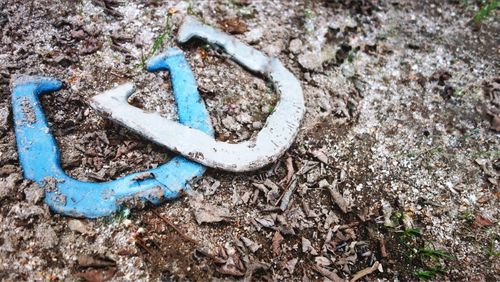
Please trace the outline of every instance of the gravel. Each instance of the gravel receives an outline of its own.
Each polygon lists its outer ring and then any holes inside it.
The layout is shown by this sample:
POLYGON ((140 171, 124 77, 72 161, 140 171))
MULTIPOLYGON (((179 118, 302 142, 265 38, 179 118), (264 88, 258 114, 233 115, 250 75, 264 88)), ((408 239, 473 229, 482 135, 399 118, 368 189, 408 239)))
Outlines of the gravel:
MULTIPOLYGON (((74 2, 36 0, 28 3, 0 0, 0 280, 77 280, 82 279, 205 281, 209 279, 301 281, 350 279, 414 281, 437 266, 444 271, 430 275, 432 280, 500 281, 498 207, 500 170, 498 125, 500 104, 498 44, 499 21, 493 16, 476 25, 469 21, 478 9, 474 3, 467 6, 459 1, 347 1, 340 3, 297 1, 203 1, 192 3, 181 1, 136 1, 126 5, 111 0, 74 2), (155 207, 136 208, 124 207, 117 215, 97 220, 74 219, 51 213, 43 203, 43 188, 23 178, 17 157, 10 107, 9 79, 19 74, 49 75, 64 80, 67 88, 40 98, 61 152, 63 168, 74 178, 89 181, 104 181, 157 166, 174 154, 102 118, 89 107, 87 99, 126 81, 136 82, 138 90, 129 101, 134 105, 176 120, 176 114, 167 73, 147 73, 141 66, 142 60, 167 47, 177 46, 174 40, 177 28, 188 12, 213 26, 231 29, 235 37, 277 58, 301 80, 308 110, 295 144, 280 160, 259 171, 240 175, 210 169, 203 178, 193 182, 186 196, 155 207), (155 40, 164 34, 164 42, 155 40)), ((278 100, 268 82, 247 72, 218 50, 195 42, 182 47, 197 79, 198 87, 213 120, 217 139, 237 142, 253 138, 278 100)))

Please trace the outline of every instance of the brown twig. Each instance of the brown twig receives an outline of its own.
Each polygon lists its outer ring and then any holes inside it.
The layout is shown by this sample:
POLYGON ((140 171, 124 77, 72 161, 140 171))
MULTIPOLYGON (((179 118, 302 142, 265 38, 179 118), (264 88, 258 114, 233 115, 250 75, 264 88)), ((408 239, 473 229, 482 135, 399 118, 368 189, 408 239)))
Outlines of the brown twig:
POLYGON ((285 211, 288 207, 290 201, 297 188, 297 182, 295 177, 292 177, 291 183, 290 184, 281 196, 278 202, 281 200, 280 209, 283 211, 285 211))
POLYGON ((294 175, 295 171, 293 167, 293 161, 292 157, 288 157, 286 160, 286 163, 287 175, 278 183, 284 187, 288 186, 291 180, 293 175, 294 175))
POLYGON ((354 227, 355 226, 359 225, 359 222, 358 221, 354 221, 354 222, 348 224, 340 225, 338 229, 339 230, 343 230, 354 227))
POLYGON ((198 244, 198 242, 190 237, 188 236, 174 224, 168 219, 160 214, 154 210, 152 210, 153 213, 159 217, 163 221, 172 228, 184 239, 196 245, 198 244))
POLYGON ((149 253, 149 254, 155 258, 159 257, 158 256, 158 255, 154 253, 154 252, 150 250, 141 238, 135 237, 136 243, 139 243, 137 244, 149 253))
POLYGON ((318 265, 313 265, 312 268, 314 270, 326 278, 332 281, 337 282, 341 282, 345 281, 337 275, 338 274, 334 272, 322 267, 318 265))
POLYGON ((378 261, 375 261, 375 262, 372 266, 361 270, 356 273, 350 281, 350 282, 354 282, 362 278, 367 275, 368 275, 377 270, 380 264, 378 261))
POLYGON ((326 182, 322 183, 320 183, 320 188, 327 188, 332 198, 332 199, 342 211, 344 213, 350 212, 351 210, 350 206, 349 205, 337 188, 337 181, 335 180, 331 185, 326 182))
POLYGON ((386 248, 384 236, 382 234, 379 238, 380 245, 380 249, 381 255, 384 259, 385 258, 388 256, 386 248))

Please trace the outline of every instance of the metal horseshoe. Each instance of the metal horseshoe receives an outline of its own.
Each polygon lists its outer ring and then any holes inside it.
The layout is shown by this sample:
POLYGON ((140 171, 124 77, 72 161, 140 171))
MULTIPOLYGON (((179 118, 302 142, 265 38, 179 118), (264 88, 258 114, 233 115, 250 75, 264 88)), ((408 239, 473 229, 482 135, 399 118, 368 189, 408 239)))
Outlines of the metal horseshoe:
MULTIPOLYGON (((19 158, 23 169, 25 178, 33 180, 45 189, 45 201, 53 211, 70 216, 94 218, 109 215, 118 210, 119 206, 126 200, 135 198, 157 204, 163 200, 178 197, 181 191, 186 188, 186 183, 195 177, 200 177, 205 171, 205 167, 179 156, 160 166, 142 173, 135 173, 112 181, 101 183, 82 182, 69 177, 60 166, 60 154, 54 138, 51 133, 38 98, 40 94, 59 90, 62 86, 61 82, 53 78, 27 76, 15 80, 13 84, 12 100, 16 138, 19 158)), ((180 122, 203 132, 209 136, 213 136, 213 131, 208 113, 196 87, 196 82, 182 53, 177 49, 170 49, 161 60, 157 60, 149 66, 154 69, 166 69, 170 71, 180 122)), ((113 91, 115 93, 126 93, 134 91, 131 85, 126 85, 113 91)))
MULTIPOLYGON (((304 100, 300 83, 291 72, 286 69, 278 59, 269 57, 247 45, 220 31, 200 23, 192 17, 188 17, 180 28, 178 35, 178 41, 183 44, 195 36, 209 43, 220 46, 236 61, 251 71, 262 75, 270 79, 280 94, 280 99, 274 111, 268 118, 266 124, 253 140, 233 144, 217 141, 212 136, 192 127, 162 118, 158 113, 149 113, 128 104, 126 96, 118 90, 98 95, 93 97, 93 107, 111 119, 129 128, 151 140, 168 148, 190 159, 207 166, 235 172, 256 170, 278 159, 291 145, 297 133, 305 111, 304 100)), ((161 60, 163 54, 152 60, 161 60)), ((120 88, 124 91, 131 88, 120 88)))

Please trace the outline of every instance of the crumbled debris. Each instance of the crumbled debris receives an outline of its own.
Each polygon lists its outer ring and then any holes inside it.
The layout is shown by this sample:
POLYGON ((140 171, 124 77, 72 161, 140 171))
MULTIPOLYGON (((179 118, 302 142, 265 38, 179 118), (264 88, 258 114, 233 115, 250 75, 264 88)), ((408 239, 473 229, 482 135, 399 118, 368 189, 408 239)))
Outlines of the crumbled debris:
POLYGON ((1 167, 0 168, 0 176, 9 176, 14 173, 18 171, 18 167, 13 165, 5 165, 1 167))
POLYGON ((19 174, 12 174, 7 177, 8 178, 2 179, 0 181, 0 199, 1 199, 15 195, 17 183, 21 182, 22 178, 19 174))
POLYGON ((448 71, 441 69, 433 73, 431 77, 430 78, 431 81, 438 81, 438 85, 444 86, 446 81, 448 81, 452 76, 448 71))
POLYGON ((259 43, 259 42, 263 36, 264 32, 264 29, 262 28, 254 28, 245 33, 245 41, 249 44, 255 44, 259 43))
POLYGON ((24 189, 25 198, 27 202, 32 204, 36 204, 40 203, 43 198, 45 194, 45 190, 42 188, 36 183, 31 183, 29 186, 24 189))
POLYGON ((35 237, 40 247, 45 249, 49 249, 55 247, 58 242, 58 237, 54 230, 50 225, 44 223, 37 225, 35 232, 35 237))

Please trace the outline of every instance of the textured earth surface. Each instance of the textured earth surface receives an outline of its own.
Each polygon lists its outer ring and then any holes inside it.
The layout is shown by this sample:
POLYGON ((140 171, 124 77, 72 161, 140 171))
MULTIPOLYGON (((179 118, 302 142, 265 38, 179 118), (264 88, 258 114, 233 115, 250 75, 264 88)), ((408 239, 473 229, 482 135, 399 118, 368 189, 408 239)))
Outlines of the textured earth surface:
POLYGON ((175 281, 237 280, 254 281, 370 281, 375 280, 500 281, 499 185, 500 177, 500 56, 498 9, 479 21, 472 21, 483 1, 377 1, 373 0, 319 1, 192 1, 36 0, 30 1, 0 0, 0 280, 175 281), (128 80, 136 83, 137 91, 129 101, 136 106, 175 119, 176 113, 167 72, 149 73, 143 68, 145 60, 167 48, 177 46, 185 52, 214 125, 217 139, 234 142, 248 139, 262 127, 279 98, 266 79, 252 75, 218 49, 200 42, 178 45, 174 39, 178 28, 186 14, 227 32, 255 48, 277 58, 300 79, 308 108, 297 140, 280 160, 257 172, 235 174, 209 169, 203 178, 193 180, 188 191, 182 198, 156 206, 124 206, 118 214, 97 220, 75 219, 51 213, 43 202, 44 190, 23 176, 16 151, 10 102, 10 81, 21 73, 57 77, 67 84, 63 90, 43 96, 40 100, 61 150, 62 166, 70 176, 87 181, 104 181, 157 166, 170 158, 172 153, 104 119, 89 106, 89 98, 128 80))

